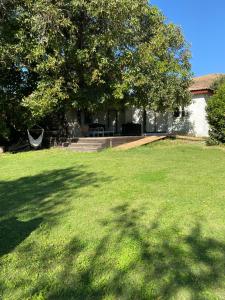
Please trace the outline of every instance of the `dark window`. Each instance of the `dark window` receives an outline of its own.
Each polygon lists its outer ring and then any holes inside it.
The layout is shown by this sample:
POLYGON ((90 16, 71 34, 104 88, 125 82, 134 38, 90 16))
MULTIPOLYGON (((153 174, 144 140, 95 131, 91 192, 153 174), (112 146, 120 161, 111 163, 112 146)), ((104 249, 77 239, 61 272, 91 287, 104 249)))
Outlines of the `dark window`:
POLYGON ((174 110, 174 113, 173 114, 174 118, 178 118, 180 115, 180 111, 178 107, 174 110))
POLYGON ((86 111, 84 111, 84 120, 85 124, 93 123, 92 122, 92 116, 90 112, 86 111))

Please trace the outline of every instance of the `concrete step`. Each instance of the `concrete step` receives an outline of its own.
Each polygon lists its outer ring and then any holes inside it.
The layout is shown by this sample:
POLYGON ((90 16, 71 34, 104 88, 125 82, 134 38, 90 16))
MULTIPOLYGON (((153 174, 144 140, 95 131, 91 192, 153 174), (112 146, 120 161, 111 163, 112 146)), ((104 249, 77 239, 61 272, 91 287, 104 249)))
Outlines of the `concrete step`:
POLYGON ((68 145, 67 149, 77 152, 97 152, 102 150, 107 147, 107 139, 97 138, 79 138, 77 142, 73 142, 69 145, 68 145))
POLYGON ((71 148, 100 148, 104 147, 104 144, 88 143, 74 143, 76 144, 72 144, 68 147, 71 148))
POLYGON ((93 150, 100 150, 104 148, 101 146, 81 146, 78 145, 74 146, 67 147, 67 149, 77 150, 75 149, 80 150, 90 150, 88 149, 93 150))
POLYGON ((74 147, 76 148, 70 147, 67 148, 67 149, 74 152, 98 152, 102 150, 104 148, 93 148, 87 147, 89 148, 80 147, 82 148, 74 147))
POLYGON ((107 142, 107 138, 79 138, 78 142, 87 143, 105 143, 107 142))
POLYGON ((68 146, 71 147, 75 147, 79 145, 80 147, 84 146, 85 147, 93 146, 95 147, 99 147, 105 145, 105 143, 90 143, 92 142, 88 143, 83 143, 79 142, 77 143, 73 143, 68 146))
POLYGON ((143 139, 145 137, 140 136, 136 137, 130 137, 123 136, 119 137, 104 137, 106 138, 101 137, 81 138, 80 137, 77 141, 73 140, 71 144, 65 146, 72 151, 83 152, 97 152, 109 147, 116 147, 122 144, 125 144, 143 139))

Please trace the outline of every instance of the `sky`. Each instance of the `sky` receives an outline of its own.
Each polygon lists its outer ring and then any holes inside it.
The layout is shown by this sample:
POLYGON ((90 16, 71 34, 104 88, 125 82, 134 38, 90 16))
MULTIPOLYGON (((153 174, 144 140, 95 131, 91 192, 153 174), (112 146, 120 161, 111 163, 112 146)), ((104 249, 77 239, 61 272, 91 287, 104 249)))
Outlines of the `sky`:
POLYGON ((225 0, 216 0, 212 1, 208 0, 151 0, 150 3, 157 6, 170 21, 180 26, 183 30, 183 32, 187 41, 191 46, 192 58, 191 62, 192 64, 192 70, 195 76, 199 76, 214 73, 225 73, 225 0))

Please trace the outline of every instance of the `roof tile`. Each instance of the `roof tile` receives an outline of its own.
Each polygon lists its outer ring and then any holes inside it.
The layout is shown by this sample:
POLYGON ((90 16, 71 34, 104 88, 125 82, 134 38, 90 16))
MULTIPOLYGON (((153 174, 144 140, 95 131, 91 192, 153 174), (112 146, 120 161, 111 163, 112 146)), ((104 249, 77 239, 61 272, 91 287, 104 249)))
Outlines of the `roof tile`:
POLYGON ((191 91, 208 90, 212 90, 212 86, 214 82, 218 79, 223 76, 225 76, 225 74, 211 74, 203 76, 193 78, 192 83, 189 89, 191 91))

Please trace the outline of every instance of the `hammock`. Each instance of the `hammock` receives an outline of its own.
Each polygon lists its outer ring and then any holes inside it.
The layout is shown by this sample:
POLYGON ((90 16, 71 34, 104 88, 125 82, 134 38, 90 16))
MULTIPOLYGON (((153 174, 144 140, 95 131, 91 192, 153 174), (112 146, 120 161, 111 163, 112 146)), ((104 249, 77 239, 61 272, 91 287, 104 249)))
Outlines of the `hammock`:
POLYGON ((27 130, 29 142, 31 146, 35 149, 39 148, 41 146, 43 139, 44 133, 44 129, 41 129, 41 133, 39 137, 36 139, 34 139, 31 135, 29 130, 27 130))

